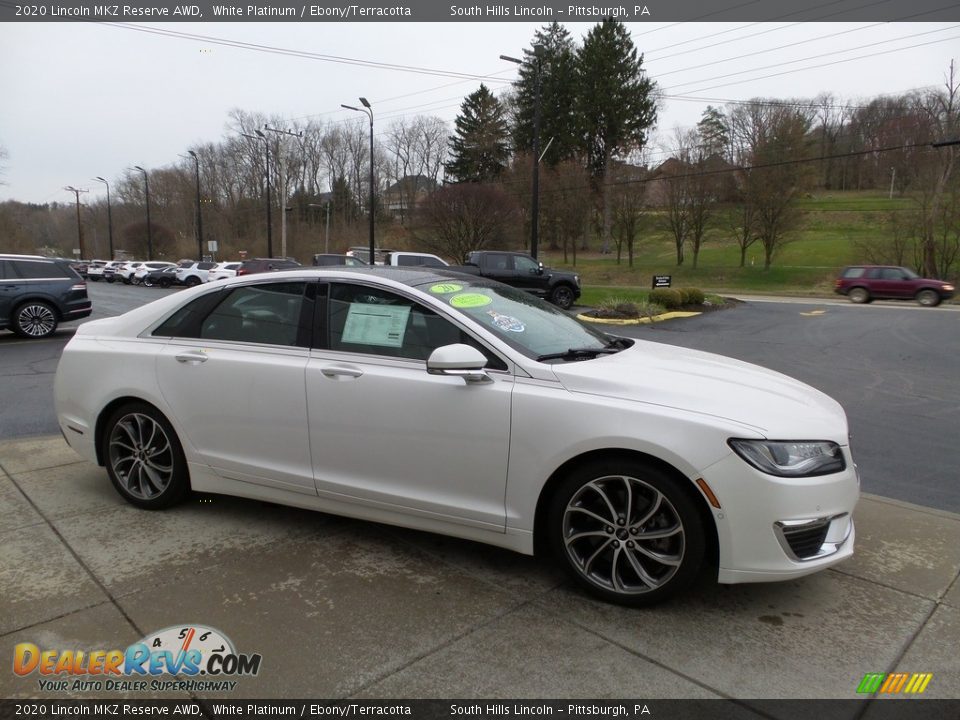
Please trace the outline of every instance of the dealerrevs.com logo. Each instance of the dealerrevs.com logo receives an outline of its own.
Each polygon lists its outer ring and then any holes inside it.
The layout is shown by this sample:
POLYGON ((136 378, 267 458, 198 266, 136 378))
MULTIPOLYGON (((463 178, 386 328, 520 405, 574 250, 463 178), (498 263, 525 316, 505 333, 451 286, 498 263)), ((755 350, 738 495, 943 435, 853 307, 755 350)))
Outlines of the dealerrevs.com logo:
POLYGON ((187 624, 169 627, 148 635, 125 649, 42 649, 34 643, 19 643, 14 647, 13 672, 20 677, 38 675, 39 690, 56 692, 69 691, 93 692, 112 691, 233 691, 238 684, 236 677, 255 676, 259 673, 262 658, 260 654, 239 654, 228 637, 214 628, 196 624, 187 624))

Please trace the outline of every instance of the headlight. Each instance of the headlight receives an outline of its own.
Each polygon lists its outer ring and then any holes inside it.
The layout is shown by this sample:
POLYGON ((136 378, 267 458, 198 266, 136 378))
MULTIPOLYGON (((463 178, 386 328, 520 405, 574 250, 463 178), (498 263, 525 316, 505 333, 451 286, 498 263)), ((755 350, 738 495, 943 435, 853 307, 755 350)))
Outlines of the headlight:
POLYGON ((828 441, 784 441, 762 440, 731 439, 727 442, 735 452, 748 463, 760 471, 771 475, 783 477, 810 477, 839 472, 845 469, 845 460, 838 444, 828 441))

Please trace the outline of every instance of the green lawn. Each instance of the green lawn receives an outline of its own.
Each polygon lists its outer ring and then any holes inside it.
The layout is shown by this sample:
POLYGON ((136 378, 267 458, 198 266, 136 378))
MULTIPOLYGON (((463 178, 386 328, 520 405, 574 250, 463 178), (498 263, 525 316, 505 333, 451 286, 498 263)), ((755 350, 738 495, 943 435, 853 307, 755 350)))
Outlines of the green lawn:
POLYGON ((673 277, 672 287, 698 287, 708 292, 747 292, 810 295, 831 294, 837 272, 845 265, 866 261, 858 246, 890 237, 886 219, 890 211, 910 209, 912 201, 902 198, 890 198, 883 192, 824 192, 799 200, 798 205, 804 212, 803 225, 791 234, 791 240, 775 254, 771 268, 763 270, 763 248, 757 243, 748 250, 745 268, 739 267, 739 248, 716 231, 709 235, 701 251, 697 269, 692 268, 692 256, 688 247, 684 264, 677 267, 672 238, 662 231, 652 233, 638 244, 633 269, 627 266, 626 257, 618 266, 615 256, 590 252, 578 255, 576 266, 564 264, 562 252, 543 247, 540 258, 545 264, 580 273, 585 291, 581 304, 596 304, 596 300, 613 296, 630 300, 645 295, 653 275, 667 274, 673 277))

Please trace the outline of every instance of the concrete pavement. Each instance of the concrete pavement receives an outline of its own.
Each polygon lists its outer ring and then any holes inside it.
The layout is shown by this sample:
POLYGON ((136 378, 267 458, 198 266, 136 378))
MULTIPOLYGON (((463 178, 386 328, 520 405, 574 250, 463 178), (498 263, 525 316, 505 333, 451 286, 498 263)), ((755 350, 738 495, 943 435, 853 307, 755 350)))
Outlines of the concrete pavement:
POLYGON ((145 512, 125 504, 112 488, 104 470, 81 460, 58 436, 0 442, 0 652, 0 698, 145 697, 152 693, 52 693, 39 690, 37 674, 17 678, 9 668, 15 644, 30 641, 44 648, 121 649, 152 632, 177 624, 198 623, 221 629, 241 652, 262 654, 264 663, 258 677, 243 678, 235 692, 200 692, 197 697, 322 698, 858 698, 856 688, 867 672, 934 673, 924 697, 960 699, 960 515, 865 495, 856 512, 858 543, 855 558, 835 569, 789 583, 722 586, 707 582, 671 605, 636 611, 602 603, 581 594, 544 562, 470 542, 239 499, 202 495, 171 511, 145 512))

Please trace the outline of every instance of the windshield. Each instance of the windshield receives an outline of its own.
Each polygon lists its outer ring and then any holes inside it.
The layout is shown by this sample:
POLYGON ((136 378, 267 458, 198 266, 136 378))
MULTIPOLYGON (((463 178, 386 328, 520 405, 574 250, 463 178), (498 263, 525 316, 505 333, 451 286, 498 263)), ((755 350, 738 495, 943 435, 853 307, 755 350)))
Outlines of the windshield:
POLYGON ((449 307, 470 318, 528 357, 545 361, 582 360, 610 350, 617 343, 610 336, 586 326, 564 312, 526 292, 505 286, 476 284, 458 279, 444 282, 434 282, 423 285, 420 289, 444 301, 449 307))

